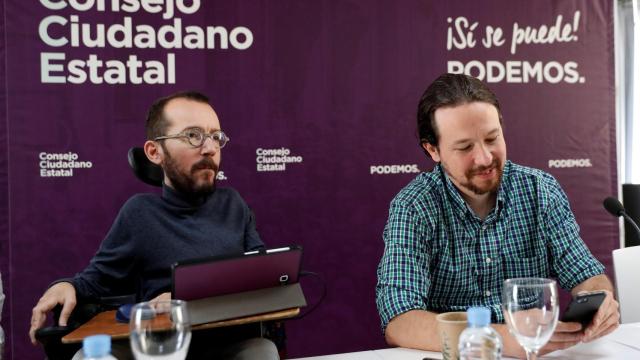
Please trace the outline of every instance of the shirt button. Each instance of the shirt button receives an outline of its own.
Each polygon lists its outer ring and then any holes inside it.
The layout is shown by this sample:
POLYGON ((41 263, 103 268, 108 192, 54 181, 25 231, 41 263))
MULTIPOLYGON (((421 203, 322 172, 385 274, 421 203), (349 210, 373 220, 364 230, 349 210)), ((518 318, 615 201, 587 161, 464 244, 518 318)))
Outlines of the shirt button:
POLYGON ((488 257, 485 259, 486 263, 491 263, 492 259, 489 257, 488 257))
POLYGON ((485 294, 486 298, 487 297, 491 296, 491 292, 490 291, 486 291, 485 294))
POLYGON ((486 230, 487 229, 487 225, 483 225, 482 228, 482 230, 486 230))

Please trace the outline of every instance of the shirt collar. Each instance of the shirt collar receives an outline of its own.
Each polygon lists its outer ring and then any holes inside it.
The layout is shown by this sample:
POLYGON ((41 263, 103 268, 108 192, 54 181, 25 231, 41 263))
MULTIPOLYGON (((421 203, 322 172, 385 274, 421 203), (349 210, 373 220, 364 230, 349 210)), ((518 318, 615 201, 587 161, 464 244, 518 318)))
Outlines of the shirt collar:
POLYGON ((497 195, 496 204, 498 212, 505 206, 507 199, 507 189, 509 185, 510 181, 510 175, 512 167, 512 161, 506 160, 500 184, 497 195))

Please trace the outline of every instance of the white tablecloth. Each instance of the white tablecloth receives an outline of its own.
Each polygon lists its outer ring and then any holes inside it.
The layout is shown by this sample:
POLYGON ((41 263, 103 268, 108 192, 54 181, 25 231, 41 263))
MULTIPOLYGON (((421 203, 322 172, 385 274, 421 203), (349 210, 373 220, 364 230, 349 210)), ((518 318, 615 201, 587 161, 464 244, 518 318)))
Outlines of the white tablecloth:
MULTIPOLYGON (((539 358, 542 359, 571 360, 575 359, 590 360, 594 359, 603 360, 625 360, 640 359, 640 323, 635 323, 631 324, 622 324, 614 333, 590 343, 582 343, 569 349, 554 352, 539 358)), ((413 360, 434 359, 443 359, 440 353, 431 352, 402 348, 389 348, 383 349, 303 358, 297 360, 413 360)))

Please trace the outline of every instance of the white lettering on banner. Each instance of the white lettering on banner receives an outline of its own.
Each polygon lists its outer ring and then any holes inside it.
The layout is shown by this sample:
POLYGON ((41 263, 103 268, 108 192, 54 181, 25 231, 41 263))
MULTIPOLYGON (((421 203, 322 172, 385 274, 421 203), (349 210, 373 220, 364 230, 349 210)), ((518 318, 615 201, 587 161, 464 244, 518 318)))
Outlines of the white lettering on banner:
POLYGON ((457 49, 463 49, 469 47, 471 48, 475 46, 475 41, 473 38, 473 31, 478 27, 478 21, 471 24, 469 22, 465 17, 457 17, 454 22, 450 17, 446 19, 448 23, 454 23, 455 33, 452 27, 448 27, 447 40, 447 50, 451 50, 453 46, 457 49))
POLYGON ((266 149, 258 148, 256 151, 256 155, 261 156, 275 155, 282 156, 286 156, 290 154, 290 150, 286 148, 272 149, 266 149))
MULTIPOLYGON (((464 16, 452 17, 447 17, 446 51, 459 53, 465 50, 477 47, 491 48, 510 47, 508 56, 512 58, 522 46, 547 45, 577 42, 579 38, 581 11, 575 11, 572 17, 560 15, 556 15, 553 23, 534 25, 522 25, 517 22, 513 22, 510 33, 506 32, 500 27, 493 25, 482 26, 479 22, 468 19, 464 16)), ((466 74, 475 77, 488 83, 516 83, 583 84, 587 79, 578 72, 579 65, 577 61, 571 60, 561 62, 554 60, 524 60, 512 59, 505 60, 487 59, 462 61, 455 59, 447 59, 447 69, 449 73, 466 74)))
POLYGON ((47 9, 54 10, 59 10, 63 9, 67 6, 67 2, 62 1, 40 0, 41 4, 44 5, 47 9))
POLYGON ((43 66, 41 66, 41 83, 65 83, 67 79, 63 76, 56 76, 50 74, 53 72, 60 72, 64 71, 64 66, 61 64, 51 63, 52 60, 65 60, 65 54, 57 53, 41 53, 41 64, 46 64, 43 66))
POLYGON ((376 174, 379 175, 396 174, 419 173, 420 171, 417 164, 406 164, 404 165, 374 165, 370 166, 370 174, 372 175, 376 174))
POLYGON ((79 156, 75 153, 70 152, 66 153, 49 153, 41 152, 39 155, 39 159, 42 160, 77 160, 79 156))
POLYGON ((75 0, 60 1, 48 0, 40 0, 42 5, 51 10, 61 10, 69 6, 75 10, 85 12, 93 9, 100 12, 107 11, 107 1, 111 5, 108 11, 134 13, 142 9, 147 12, 153 14, 162 13, 162 19, 171 19, 174 15, 174 8, 180 12, 187 15, 192 14, 198 11, 201 4, 200 0, 185 1, 192 4, 186 5, 184 0, 112 0, 87 0, 83 1, 75 0))
POLYGON ((49 170, 41 169, 40 172, 40 177, 72 177, 73 175, 73 169, 61 170, 49 170))
POLYGON ((53 24, 57 24, 62 26, 66 25, 68 21, 64 17, 53 15, 44 18, 40 23, 39 28, 39 35, 42 41, 47 45, 54 47, 60 47, 65 45, 68 43, 68 39, 64 37, 55 39, 49 36, 49 27, 53 24))
POLYGON ((41 53, 41 83, 63 83, 82 84, 88 81, 94 84, 151 84, 175 84, 176 79, 175 70, 175 54, 168 52, 165 63, 156 60, 146 61, 138 60, 137 55, 130 55, 126 63, 119 60, 100 60, 95 54, 91 54, 86 60, 75 59, 67 62, 65 53, 41 53))
POLYGON ((282 147, 280 148, 274 148, 266 149, 260 148, 256 149, 256 167, 258 172, 277 172, 286 171, 287 167, 286 164, 301 163, 304 161, 302 156, 291 155, 291 149, 282 147))
POLYGON ((245 50, 253 44, 253 34, 247 27, 239 26, 234 28, 229 32, 224 26, 184 26, 181 18, 174 18, 172 24, 162 26, 156 31, 154 27, 146 24, 138 24, 134 26, 132 17, 124 17, 121 23, 101 24, 80 23, 79 17, 75 15, 69 16, 69 20, 57 15, 50 15, 41 21, 39 27, 39 36, 46 45, 53 47, 61 47, 68 44, 72 47, 103 48, 109 46, 113 48, 126 48, 153 49, 159 47, 166 49, 182 48, 193 49, 228 49, 230 44, 234 49, 245 50), (52 32, 59 32, 61 26, 63 35, 55 38, 50 35, 49 29, 53 24, 52 32))
MULTIPOLYGON (((81 12, 124 12, 128 13, 145 12, 151 14, 161 14, 166 23, 161 25, 151 25, 135 22, 136 17, 124 16, 121 20, 107 23, 85 22, 76 14, 67 15, 49 14, 40 21, 38 28, 39 37, 45 45, 55 48, 66 47, 92 49, 100 48, 127 49, 181 49, 226 50, 231 49, 243 51, 249 49, 254 41, 253 33, 248 27, 240 26, 229 28, 222 26, 204 26, 187 24, 175 14, 192 15, 200 9, 201 0, 39 0, 47 10, 57 11, 68 8, 81 12)), ((82 84, 86 83, 115 85, 120 84, 176 84, 176 57, 174 53, 166 53, 166 59, 137 60, 143 56, 138 52, 124 58, 104 59, 95 54, 88 54, 75 59, 68 59, 64 51, 51 52, 45 51, 40 54, 41 83, 56 84, 82 84)))
POLYGON ((38 156, 39 161, 40 177, 72 177, 74 174, 73 169, 85 169, 92 168, 93 165, 91 161, 78 161, 79 157, 77 153, 72 152, 62 153, 54 153, 40 152, 38 156))
POLYGON ((542 25, 538 28, 528 26, 522 29, 517 22, 513 24, 513 34, 511 46, 511 54, 515 54, 517 50, 517 46, 521 44, 542 44, 558 42, 564 42, 577 41, 579 36, 572 34, 579 29, 580 11, 576 11, 574 14, 573 24, 567 23, 563 25, 563 15, 557 15, 555 24, 549 27, 542 25))
POLYGON ((555 61, 551 61, 544 63, 540 61, 535 62, 523 61, 507 61, 503 63, 499 61, 490 60, 483 62, 476 60, 469 61, 466 64, 459 61, 452 60, 447 63, 448 72, 459 74, 463 73, 475 77, 488 83, 496 83, 505 81, 507 83, 527 83, 532 82, 541 83, 545 82, 555 84, 562 82, 573 84, 585 82, 585 78, 581 77, 577 69, 578 65, 576 62, 570 61, 563 64, 555 61))
POLYGON ((549 160, 548 165, 549 168, 574 168, 578 167, 582 168, 587 167, 591 167, 593 166, 590 159, 587 158, 583 159, 563 159, 549 160))

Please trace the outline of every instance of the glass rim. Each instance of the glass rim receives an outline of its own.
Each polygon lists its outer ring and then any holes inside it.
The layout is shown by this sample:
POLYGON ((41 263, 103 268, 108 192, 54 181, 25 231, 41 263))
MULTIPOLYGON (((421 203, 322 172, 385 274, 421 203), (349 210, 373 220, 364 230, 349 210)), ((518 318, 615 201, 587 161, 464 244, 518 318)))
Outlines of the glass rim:
POLYGON ((504 285, 513 284, 520 286, 536 286, 550 284, 556 284, 557 282, 556 280, 547 278, 529 277, 522 277, 520 278, 512 278, 504 280, 504 285))
POLYGON ((183 300, 177 299, 170 299, 168 300, 152 300, 140 302, 133 305, 132 309, 138 307, 153 307, 156 305, 163 305, 167 304, 176 305, 182 306, 182 305, 186 306, 187 302, 183 300))
POLYGON ((191 324, 187 306, 187 301, 174 299, 169 300, 147 301, 135 304, 130 310, 129 323, 131 331, 141 324, 146 323, 145 328, 159 330, 164 330, 170 327, 167 322, 175 312, 182 314, 178 317, 182 320, 182 326, 190 328, 191 324), (160 319, 159 323, 155 322, 160 319))

